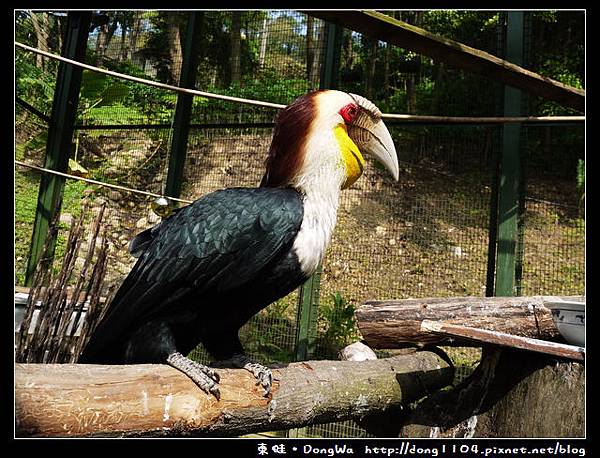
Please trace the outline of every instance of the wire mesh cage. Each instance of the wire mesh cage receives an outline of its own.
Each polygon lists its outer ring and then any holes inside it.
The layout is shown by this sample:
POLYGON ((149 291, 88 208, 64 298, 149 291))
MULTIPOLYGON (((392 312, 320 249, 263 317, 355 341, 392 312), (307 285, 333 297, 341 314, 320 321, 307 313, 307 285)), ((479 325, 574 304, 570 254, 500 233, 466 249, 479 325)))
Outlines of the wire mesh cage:
MULTIPOLYGON (((318 312, 309 331, 310 358, 336 358, 341 347, 360 337, 351 312, 365 300, 444 296, 484 296, 489 286, 489 237, 497 169, 501 152, 502 126, 485 124, 461 125, 390 122, 388 126, 397 147, 401 170, 398 184, 386 176, 377 163, 369 161, 362 178, 342 193, 335 232, 323 263, 319 298, 310 305, 318 312)), ((105 206, 104 221, 110 246, 106 283, 113 286, 123 280, 135 260, 127 251, 130 239, 161 220, 152 203, 172 185, 169 180, 179 95, 173 91, 84 70, 67 173, 113 186, 109 187, 69 178, 64 183, 55 259, 62 260, 69 224, 87 205, 94 216, 105 206)), ((203 11, 197 38, 195 88, 208 92, 284 104, 324 84, 327 48, 333 33, 322 20, 294 11, 203 11)), ((580 294, 585 292, 585 195, 576 178, 584 156, 583 126, 523 127, 521 155, 522 175, 517 294, 580 294)), ((385 112, 454 116, 495 116, 501 114, 504 86, 438 61, 343 28, 337 31, 338 57, 332 73, 338 89, 364 95, 385 112)), ((259 186, 277 109, 197 96, 191 99, 185 152, 178 184, 181 200, 192 201, 217 189, 259 186)), ((110 70, 176 86, 182 78, 190 12, 160 11, 104 11, 93 13, 84 62, 110 70)), ((16 49, 16 160, 44 167, 48 126, 58 69, 58 62, 16 49)), ((300 296, 296 291, 260 312, 239 333, 250 355, 265 364, 298 360, 300 296)), ((395 11, 387 14, 503 58, 506 16, 495 11, 395 11)), ((18 166, 15 175, 15 284, 24 286, 41 172, 18 166)), ((21 11, 16 14, 16 40, 60 55, 66 31, 66 13, 21 11)), ((582 18, 572 11, 532 15, 527 23, 528 67, 555 78, 554 67, 541 58, 558 21, 577 25, 582 18)), ((292 433, 312 437, 369 437, 368 433, 352 420, 330 425, 317 425, 292 433)), ((458 368, 457 381, 469 375, 481 354, 476 349, 449 351, 458 368)), ((527 100, 531 114, 565 114, 556 104, 527 100)), ((583 47, 583 37, 572 31, 569 47, 583 47)), ((208 362, 209 355, 199 346, 190 356, 208 362)), ((556 62, 571 48, 554 47, 556 62)))

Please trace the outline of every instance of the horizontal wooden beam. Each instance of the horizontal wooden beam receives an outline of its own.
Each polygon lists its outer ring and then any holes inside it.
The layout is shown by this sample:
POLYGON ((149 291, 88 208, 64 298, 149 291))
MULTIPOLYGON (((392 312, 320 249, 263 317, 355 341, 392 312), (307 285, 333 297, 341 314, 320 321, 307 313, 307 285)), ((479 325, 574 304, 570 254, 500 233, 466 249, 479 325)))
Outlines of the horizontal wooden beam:
POLYGON ((474 328, 437 321, 424 320, 421 324, 421 329, 426 332, 430 332, 464 339, 486 345, 491 344, 543 353, 561 357, 583 361, 585 358, 585 349, 581 347, 536 339, 528 338, 500 332, 474 328))
POLYGON ((547 300, 583 300, 581 296, 525 296, 521 297, 444 297, 378 301, 368 301, 358 307, 355 313, 360 331, 366 344, 375 349, 386 349, 399 348, 409 345, 465 345, 446 335, 434 334, 421 330, 421 321, 426 320, 443 321, 450 324, 455 324, 544 340, 555 340, 562 339, 553 321, 550 309, 544 305, 547 300))
POLYGON ((263 397, 262 389, 248 371, 241 369, 219 369, 221 399, 202 392, 187 376, 169 366, 152 364, 138 365, 15 364, 15 409, 17 437, 152 436, 232 436, 302 427, 314 424, 344 420, 403 406, 452 383, 454 369, 442 358, 434 353, 425 351, 384 359, 357 362, 349 361, 303 361, 272 370, 275 381, 269 398, 263 397))
POLYGON ((503 83, 537 96, 554 101, 583 113, 585 109, 585 91, 575 88, 538 74, 490 54, 455 41, 434 34, 415 26, 374 11, 336 11, 317 10, 304 12, 320 19, 339 24, 356 31, 432 58, 457 68, 480 74, 499 82, 503 83))

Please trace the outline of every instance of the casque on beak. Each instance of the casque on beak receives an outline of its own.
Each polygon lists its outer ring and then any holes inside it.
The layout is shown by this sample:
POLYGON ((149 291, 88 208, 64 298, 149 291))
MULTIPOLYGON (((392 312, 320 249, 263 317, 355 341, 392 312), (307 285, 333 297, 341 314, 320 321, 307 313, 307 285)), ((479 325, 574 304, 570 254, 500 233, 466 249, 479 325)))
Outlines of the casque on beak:
POLYGON ((360 109, 359 113, 356 117, 348 126, 348 136, 356 143, 360 150, 374 155, 388 170, 397 182, 399 179, 399 168, 396 150, 390 134, 387 128, 381 118, 382 113, 374 104, 365 98, 359 95, 350 93, 349 95, 360 109))
POLYGON ((361 150, 374 156, 381 162, 392 175, 397 182, 399 179, 399 168, 397 155, 394 143, 387 128, 381 119, 374 119, 369 114, 362 112, 357 118, 348 128, 348 134, 361 150))

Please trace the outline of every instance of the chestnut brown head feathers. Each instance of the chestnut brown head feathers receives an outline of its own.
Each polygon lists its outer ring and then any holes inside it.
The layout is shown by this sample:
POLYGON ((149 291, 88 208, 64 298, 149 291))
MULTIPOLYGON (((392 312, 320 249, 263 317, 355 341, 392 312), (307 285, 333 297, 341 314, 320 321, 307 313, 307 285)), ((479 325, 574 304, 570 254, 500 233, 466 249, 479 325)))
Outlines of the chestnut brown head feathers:
POLYGON ((331 179, 338 181, 341 188, 349 187, 362 173, 364 166, 363 152, 373 154, 398 180, 398 164, 395 147, 388 131, 381 119, 381 111, 371 102, 362 96, 334 90, 319 90, 304 95, 280 112, 277 118, 272 142, 266 164, 266 171, 260 186, 273 187, 284 187, 288 186, 301 188, 308 175, 317 173, 327 180, 327 173, 323 174, 324 167, 330 169, 331 179))

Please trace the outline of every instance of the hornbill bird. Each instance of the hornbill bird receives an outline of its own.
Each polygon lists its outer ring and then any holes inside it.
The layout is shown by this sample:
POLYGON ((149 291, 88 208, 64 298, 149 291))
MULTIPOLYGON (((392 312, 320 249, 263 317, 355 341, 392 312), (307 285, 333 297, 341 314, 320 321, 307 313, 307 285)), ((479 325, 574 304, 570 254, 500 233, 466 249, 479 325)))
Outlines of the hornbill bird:
POLYGON ((118 290, 79 358, 80 363, 117 364, 166 363, 186 374, 203 390, 219 398, 219 376, 214 367, 240 367, 252 372, 267 396, 271 389, 272 375, 270 370, 246 357, 237 332, 251 317, 273 302, 289 293, 306 281, 317 268, 330 241, 335 224, 340 191, 352 185, 362 173, 365 163, 362 152, 372 153, 398 181, 398 161, 393 141, 381 118, 381 113, 373 103, 358 95, 332 90, 318 90, 302 96, 278 114, 262 180, 259 188, 231 188, 213 192, 174 212, 155 226, 140 233, 130 243, 129 250, 138 260, 118 290), (185 357, 200 341, 217 362, 212 368, 185 357))

